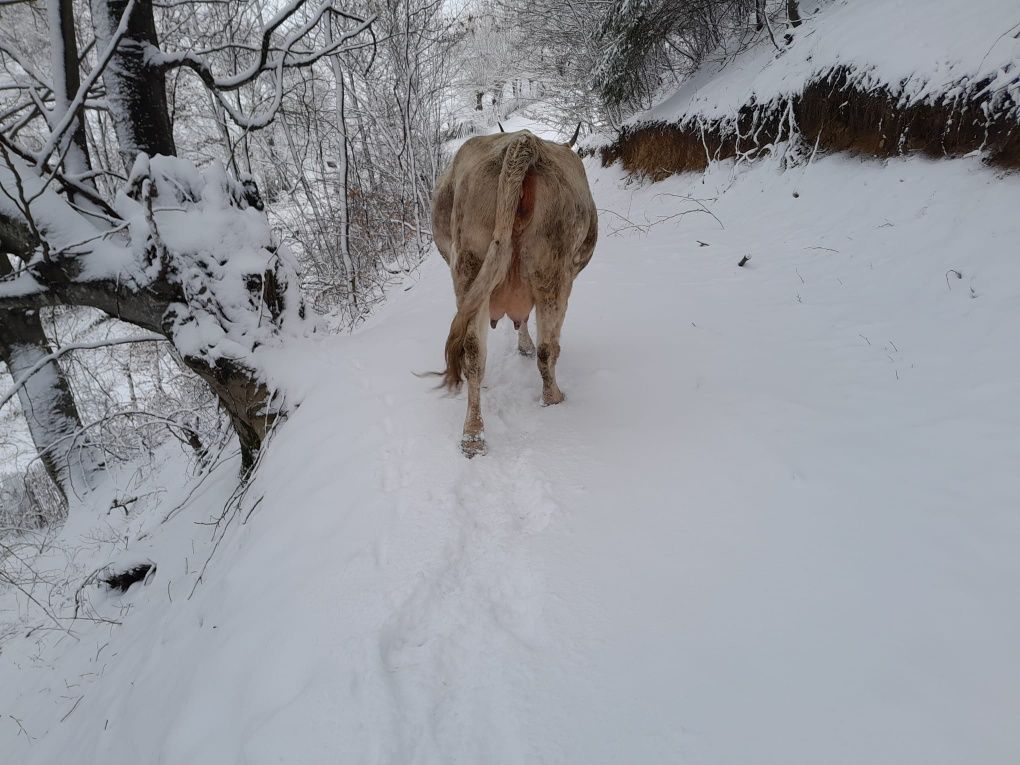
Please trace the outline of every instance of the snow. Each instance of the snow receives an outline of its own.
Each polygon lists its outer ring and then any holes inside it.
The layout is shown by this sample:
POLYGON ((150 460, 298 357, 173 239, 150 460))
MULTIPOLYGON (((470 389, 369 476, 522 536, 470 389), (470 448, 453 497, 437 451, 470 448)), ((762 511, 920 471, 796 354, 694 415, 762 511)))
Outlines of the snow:
POLYGON ((299 406, 278 430, 247 493, 231 501, 238 459, 221 461, 204 483, 182 485, 180 457, 152 480, 158 493, 136 504, 127 518, 76 512, 61 537, 84 574, 112 560, 154 560, 156 574, 123 595, 87 590, 95 610, 123 624, 74 623, 74 639, 53 630, 6 641, 0 661, 0 746, 12 763, 157 761, 169 765, 291 762, 898 763, 1014 762, 1020 755, 1020 596, 1017 365, 1020 263, 1014 255, 1020 179, 993 174, 975 158, 935 162, 914 158, 878 163, 830 156, 782 174, 774 159, 640 187, 588 161, 603 232, 593 260, 574 285, 558 373, 568 401, 543 409, 535 362, 519 356, 507 321, 492 333, 483 403, 490 454, 468 462, 458 452, 465 400, 440 396, 412 373, 437 368, 453 305, 449 274, 436 254, 369 324, 350 337, 307 337, 263 352, 299 406), (229 528, 203 526, 226 511, 229 528))
MULTIPOLYGON (((44 232, 53 249, 73 251, 87 241, 97 257, 123 266, 125 254, 122 248, 99 236, 99 232, 87 216, 78 213, 54 190, 54 184, 46 182, 36 170, 11 153, 0 165, 0 213, 16 220, 23 220, 21 197, 31 200, 31 212, 36 225, 44 232), (19 194, 19 182, 24 193, 19 194)), ((37 286, 30 274, 22 273, 15 279, 0 284, 0 296, 30 294, 37 286)))
MULTIPOLYGON (((155 220, 189 302, 174 330, 176 348, 214 358, 245 358, 289 398, 291 413, 270 440, 251 486, 237 491, 238 456, 227 446, 199 476, 182 450, 165 446, 157 473, 113 468, 31 565, 39 582, 30 590, 59 616, 80 615, 62 631, 12 589, 0 592, 0 749, 11 762, 194 765, 236 763, 794 763, 927 765, 1014 762, 1020 758, 1020 516, 1018 374, 1020 260, 1015 257, 1020 177, 993 173, 975 157, 937 162, 914 158, 869 162, 824 156, 784 172, 775 157, 641 186, 587 160, 601 222, 600 244, 572 293, 558 368, 567 402, 543 408, 535 363, 519 356, 508 321, 492 332, 483 401, 489 454, 468 462, 458 451, 465 399, 441 396, 413 373, 437 369, 454 303, 447 268, 435 254, 352 336, 311 335, 290 300, 279 338, 265 328, 242 279, 274 265, 287 290, 297 280, 287 252, 276 248, 264 214, 230 204, 240 190, 218 167, 202 173, 175 158, 142 159, 131 178, 156 185, 155 220), (142 562, 156 564, 146 581, 119 595, 96 584, 96 573, 142 562)), ((890 86, 909 104, 982 82, 1018 104, 1016 3, 994 0, 966 4, 834 0, 812 9, 781 56, 766 40, 717 71, 708 67, 641 119, 731 118, 743 104, 787 97, 835 66, 848 65, 863 86, 890 86)), ((147 281, 155 265, 141 257, 149 232, 142 203, 120 196, 124 230, 93 243, 86 274, 147 281)), ((36 216, 63 247, 96 237, 97 229, 48 190, 37 201, 36 216)), ((519 112, 503 126, 566 139, 519 112)), ((35 289, 24 275, 3 292, 35 289)))
MULTIPOLYGON (((851 81, 863 88, 886 87, 898 95, 903 105, 934 100, 944 94, 955 95, 988 79, 980 93, 993 93, 1014 111, 1020 103, 1020 35, 1020 8, 1014 0, 978 0, 969 3, 899 0, 826 0, 815 14, 808 5, 802 5, 803 25, 793 31, 794 41, 779 54, 766 35, 749 50, 704 67, 650 111, 635 116, 631 121, 691 119, 732 119, 743 105, 753 102, 764 104, 799 93, 807 83, 842 65, 852 70, 851 81)), ((773 26, 778 39, 791 30, 774 20, 773 26)))
MULTIPOLYGON (((548 104, 540 101, 518 110, 504 119, 500 120, 498 124, 502 124, 504 131, 509 133, 521 130, 528 130, 543 139, 564 142, 570 139, 570 135, 551 127, 537 115, 547 114, 550 108, 548 104)), ((459 147, 473 136, 470 132, 446 142, 445 147, 449 153, 451 158, 459 147)), ((499 130, 498 126, 490 126, 475 134, 493 133, 499 130)))

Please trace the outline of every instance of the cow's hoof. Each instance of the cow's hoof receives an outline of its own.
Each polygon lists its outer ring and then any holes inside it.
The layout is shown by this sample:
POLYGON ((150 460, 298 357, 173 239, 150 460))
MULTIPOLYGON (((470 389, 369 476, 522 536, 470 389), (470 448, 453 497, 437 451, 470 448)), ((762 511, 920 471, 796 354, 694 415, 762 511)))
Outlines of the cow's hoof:
POLYGON ((524 347, 518 346, 518 353, 523 356, 529 358, 534 358, 536 354, 535 346, 528 347, 524 347))
POLYGON ((487 452, 487 447, 483 435, 469 435, 465 434, 461 441, 461 449, 463 454, 470 459, 476 456, 484 456, 487 452))
POLYGON ((561 391, 557 390, 552 392, 546 391, 543 392, 542 402, 543 406, 555 405, 565 401, 565 396, 561 391))

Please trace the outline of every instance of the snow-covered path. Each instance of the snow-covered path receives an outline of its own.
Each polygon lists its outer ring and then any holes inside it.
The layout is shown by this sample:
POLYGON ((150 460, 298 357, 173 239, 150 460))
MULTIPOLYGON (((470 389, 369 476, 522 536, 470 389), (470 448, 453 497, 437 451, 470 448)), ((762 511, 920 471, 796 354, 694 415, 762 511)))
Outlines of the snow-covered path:
POLYGON ((539 763, 1007 763, 1020 758, 1020 515, 1018 370, 1020 271, 1016 240, 1020 179, 996 177, 973 161, 867 163, 829 157, 782 175, 768 163, 641 187, 588 163, 602 220, 602 239, 570 302, 559 372, 567 402, 543 409, 535 362, 518 356, 507 321, 491 334, 484 406, 489 455, 468 462, 458 451, 464 399, 442 398, 412 372, 436 368, 452 309, 450 280, 438 256, 357 335, 314 340, 278 359, 304 402, 276 437, 244 505, 261 498, 248 523, 229 533, 192 599, 184 598, 196 575, 192 521, 208 519, 230 481, 133 548, 159 561, 158 580, 125 596, 134 605, 122 628, 95 628, 38 674, 50 683, 83 673, 80 705, 60 723, 71 701, 24 686, 0 701, 20 710, 34 743, 0 725, 0 742, 22 763, 539 763))

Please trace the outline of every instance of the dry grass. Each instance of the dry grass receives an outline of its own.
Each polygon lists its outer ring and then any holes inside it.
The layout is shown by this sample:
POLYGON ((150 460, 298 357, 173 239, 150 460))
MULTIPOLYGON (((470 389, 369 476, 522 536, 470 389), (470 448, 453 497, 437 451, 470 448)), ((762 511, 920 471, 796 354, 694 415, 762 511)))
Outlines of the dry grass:
POLYGON ((1012 170, 1020 169, 1020 107, 1001 90, 996 93, 986 92, 988 82, 977 83, 953 96, 946 96, 930 103, 905 104, 891 89, 864 89, 855 82, 849 69, 840 67, 809 83, 799 95, 767 104, 746 104, 734 120, 703 122, 689 116, 674 123, 642 123, 624 128, 615 142, 600 149, 603 166, 619 160, 628 171, 657 181, 679 172, 704 170, 710 161, 742 155, 750 157, 769 151, 774 145, 795 135, 824 152, 843 151, 865 156, 887 157, 918 152, 933 157, 952 157, 980 150, 988 164, 1012 170))

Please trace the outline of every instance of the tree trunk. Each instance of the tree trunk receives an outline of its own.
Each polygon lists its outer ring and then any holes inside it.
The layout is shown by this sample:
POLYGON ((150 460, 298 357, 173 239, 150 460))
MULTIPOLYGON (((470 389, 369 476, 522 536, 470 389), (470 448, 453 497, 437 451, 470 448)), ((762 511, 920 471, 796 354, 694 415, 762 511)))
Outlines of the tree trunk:
POLYGON ((794 28, 801 24, 801 18, 799 12, 797 0, 788 0, 787 5, 788 18, 790 26, 794 28))
MULTIPOLYGON (((110 110, 114 122, 121 157, 129 171, 139 151, 151 155, 176 155, 166 96, 165 75, 163 69, 146 63, 146 51, 159 51, 151 0, 137 0, 128 24, 127 31, 103 74, 110 110)), ((91 0, 97 35, 101 45, 106 45, 113 35, 128 4, 128 0, 91 0)))
MULTIPOLYGON (((145 50, 158 51, 159 47, 151 0, 138 0, 128 25, 128 32, 103 76, 108 90, 122 158, 129 169, 138 153, 176 155, 166 96, 165 75, 161 68, 146 65, 145 50)), ((272 420, 263 413, 267 406, 268 392, 243 366, 220 362, 213 366, 203 359, 185 357, 181 360, 211 386, 224 407, 238 436, 242 453, 242 468, 245 472, 251 467, 272 420)), ((128 318, 120 312, 125 308, 118 302, 116 314, 134 323, 166 334, 166 308, 179 296, 168 295, 169 300, 153 300, 151 295, 142 298, 135 319, 128 318)), ((102 20, 97 26, 100 37, 110 38, 129 0, 92 0, 94 15, 102 20)))
MULTIPOLYGON (((339 207, 340 218, 338 222, 339 236, 338 247, 342 265, 347 279, 353 306, 357 309, 358 299, 358 288, 350 250, 349 169, 348 138, 346 123, 346 90, 344 76, 338 56, 331 56, 330 61, 334 78, 335 106, 338 135, 337 181, 339 194, 339 207)), ((328 44, 333 45, 332 20, 327 23, 328 44)))
MULTIPOLYGON (((47 473, 66 500, 74 491, 90 488, 97 472, 102 466, 102 458, 96 449, 87 442, 74 442, 73 437, 82 428, 82 422, 67 380, 57 362, 50 360, 19 389, 18 394, 34 445, 47 473)), ((7 366, 12 377, 16 380, 52 353, 37 310, 0 310, 0 358, 7 366)), ((6 254, 0 253, 0 277, 6 276, 13 270, 6 254)), ((5 251, 11 250, 8 239, 1 243, 5 251)))
POLYGON ((221 361, 213 367, 199 359, 183 358, 184 363, 211 387, 226 412, 237 435, 241 451, 241 471, 243 476, 249 472, 268 433, 278 415, 267 411, 270 403, 270 395, 265 386, 254 378, 251 372, 242 365, 221 361))
MULTIPOLYGON (((80 86, 79 58, 75 30, 73 5, 72 0, 47 0, 52 52, 53 88, 55 103, 51 118, 55 124, 63 117, 80 86)), ((79 114, 70 135, 71 144, 64 158, 64 168, 70 176, 78 176, 88 173, 91 168, 84 122, 79 114)), ((91 180, 82 180, 87 184, 94 187, 91 180)))

